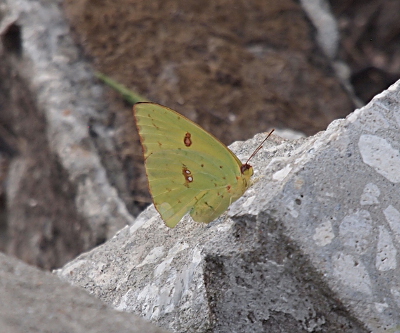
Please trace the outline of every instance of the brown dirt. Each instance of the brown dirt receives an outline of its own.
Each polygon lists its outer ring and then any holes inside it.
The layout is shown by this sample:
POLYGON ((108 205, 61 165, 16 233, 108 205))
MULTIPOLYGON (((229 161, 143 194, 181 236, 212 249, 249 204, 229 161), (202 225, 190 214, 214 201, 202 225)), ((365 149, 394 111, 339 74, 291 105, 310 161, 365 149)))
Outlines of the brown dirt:
MULTIPOLYGON (((129 0, 111 1, 65 0, 65 10, 76 38, 95 65, 96 69, 151 100, 168 106, 182 113, 228 144, 236 140, 243 140, 273 127, 292 128, 310 135, 324 129, 334 119, 345 116, 354 109, 353 103, 335 76, 330 64, 315 42, 315 31, 298 3, 294 1, 267 2, 263 0, 247 0, 189 1, 185 0, 145 1, 129 0)), ((135 163, 134 170, 142 170, 138 156, 140 149, 130 109, 117 102, 110 125, 119 128, 121 146, 125 157, 127 170, 135 163)), ((149 201, 144 174, 131 177, 131 188, 137 201, 149 201)), ((109 93, 115 100, 122 99, 116 93, 109 93)))

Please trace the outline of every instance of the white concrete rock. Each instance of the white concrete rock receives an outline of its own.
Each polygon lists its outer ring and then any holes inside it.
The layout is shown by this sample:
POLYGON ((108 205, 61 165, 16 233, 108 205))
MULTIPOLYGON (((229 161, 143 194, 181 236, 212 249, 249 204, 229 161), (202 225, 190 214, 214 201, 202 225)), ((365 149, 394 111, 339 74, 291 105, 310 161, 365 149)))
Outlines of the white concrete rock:
MULTIPOLYGON (((62 13, 61 1, 0 0, 0 5, 4 12, 0 22, 0 35, 5 33, 9 25, 14 24, 21 29, 25 63, 21 60, 19 67, 27 67, 19 73, 29 77, 28 81, 46 120, 46 135, 52 153, 59 158, 60 163, 68 173, 69 181, 77 187, 76 204, 77 212, 82 215, 91 227, 95 239, 103 239, 111 237, 118 230, 133 220, 116 190, 109 182, 106 171, 88 130, 89 119, 97 126, 102 118, 101 112, 106 106, 103 100, 103 87, 94 80, 93 70, 86 62, 82 61, 82 56, 71 38, 69 25, 62 13)), ((107 142, 111 151, 113 147, 112 133, 103 133, 102 140, 107 142)), ((105 129, 95 127, 98 132, 105 129)))
POLYGON ((0 332, 7 333, 49 332, 54 333, 102 333, 107 332, 130 333, 167 333, 167 332, 131 314, 118 312, 78 288, 61 281, 55 276, 47 272, 41 271, 18 260, 0 253, 0 332))
MULTIPOLYGON (((364 107, 356 111, 343 120, 334 121, 327 130, 312 137, 286 142, 275 135, 254 159, 255 183, 244 196, 232 205, 227 213, 208 225, 193 222, 187 215, 175 229, 166 228, 152 205, 131 226, 124 228, 110 241, 88 253, 82 255, 57 272, 63 279, 80 286, 120 310, 136 313, 174 332, 278 332, 379 332, 400 329, 400 273, 397 265, 400 234, 400 80, 364 107)), ((232 145, 232 149, 244 160, 263 137, 259 135, 249 141, 232 145)))

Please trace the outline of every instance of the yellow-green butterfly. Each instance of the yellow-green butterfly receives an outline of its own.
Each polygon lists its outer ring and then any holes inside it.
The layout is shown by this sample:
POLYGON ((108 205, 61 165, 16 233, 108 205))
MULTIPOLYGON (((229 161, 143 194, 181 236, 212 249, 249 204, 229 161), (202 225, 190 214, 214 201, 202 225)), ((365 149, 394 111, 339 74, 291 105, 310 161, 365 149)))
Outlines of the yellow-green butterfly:
MULTIPOLYGON (((182 115, 162 105, 151 103, 136 103, 133 108, 143 149, 145 164, 149 187, 156 208, 167 226, 173 228, 188 211, 195 221, 209 223, 221 215, 229 206, 233 202, 242 196, 250 185, 250 178, 253 174, 253 167, 247 163, 242 164, 235 154, 215 137, 182 115)), ((251 157, 262 147, 261 144, 251 157)))

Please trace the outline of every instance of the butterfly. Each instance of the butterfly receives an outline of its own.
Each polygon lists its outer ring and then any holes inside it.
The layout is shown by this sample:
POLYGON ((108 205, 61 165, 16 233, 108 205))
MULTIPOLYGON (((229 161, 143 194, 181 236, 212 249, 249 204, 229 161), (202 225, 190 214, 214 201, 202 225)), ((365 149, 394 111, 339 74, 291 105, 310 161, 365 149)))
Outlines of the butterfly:
MULTIPOLYGON (((168 227, 174 228, 185 214, 189 212, 194 221, 208 223, 220 216, 229 206, 233 202, 242 196, 250 185, 250 179, 253 174, 253 167, 247 162, 243 164, 234 153, 219 140, 198 125, 177 112, 162 105, 146 102, 134 104, 134 113, 143 151, 148 183, 155 207, 168 227)), ((250 158, 263 146, 261 144, 250 158)), ((273 129, 264 141, 272 134, 273 129)))

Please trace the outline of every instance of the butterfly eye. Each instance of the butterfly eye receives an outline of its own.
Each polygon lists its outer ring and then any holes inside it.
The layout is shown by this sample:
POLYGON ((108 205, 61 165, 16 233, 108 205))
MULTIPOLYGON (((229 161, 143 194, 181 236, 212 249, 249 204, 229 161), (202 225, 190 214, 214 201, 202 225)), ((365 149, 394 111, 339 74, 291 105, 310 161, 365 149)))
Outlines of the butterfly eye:
POLYGON ((252 168, 252 166, 246 163, 247 164, 243 164, 241 167, 241 173, 243 174, 248 170, 252 168))

